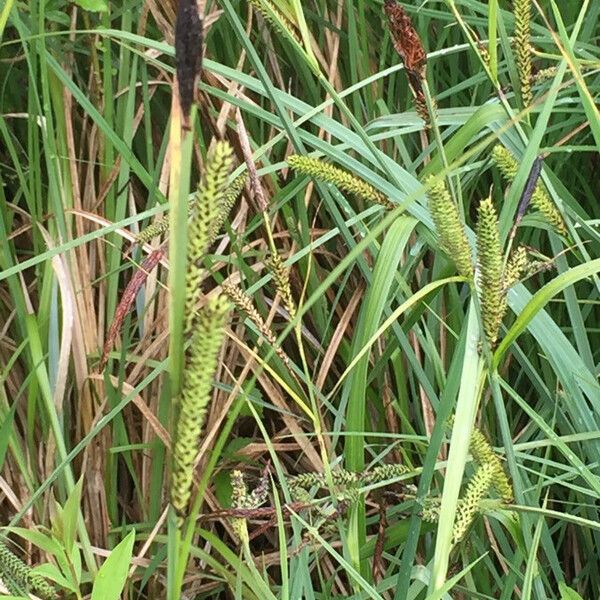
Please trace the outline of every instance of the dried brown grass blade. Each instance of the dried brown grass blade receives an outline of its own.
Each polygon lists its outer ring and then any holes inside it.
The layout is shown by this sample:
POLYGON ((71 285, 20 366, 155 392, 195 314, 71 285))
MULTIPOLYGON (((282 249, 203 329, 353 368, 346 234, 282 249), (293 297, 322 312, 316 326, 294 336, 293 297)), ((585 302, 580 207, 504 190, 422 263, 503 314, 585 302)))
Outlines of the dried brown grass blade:
POLYGON ((100 373, 104 368, 108 360, 108 357, 115 340, 119 333, 124 319, 131 307, 139 290, 146 280, 149 274, 160 261, 165 252, 165 248, 159 248, 151 253, 143 262, 140 267, 133 276, 123 293, 121 300, 115 312, 114 318, 108 333, 99 367, 100 373))

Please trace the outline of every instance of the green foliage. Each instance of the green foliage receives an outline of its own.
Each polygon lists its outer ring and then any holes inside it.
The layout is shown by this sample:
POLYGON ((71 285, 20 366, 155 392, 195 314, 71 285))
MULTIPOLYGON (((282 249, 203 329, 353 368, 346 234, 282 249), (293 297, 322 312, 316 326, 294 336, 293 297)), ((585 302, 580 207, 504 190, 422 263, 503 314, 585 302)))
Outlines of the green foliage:
POLYGON ((76 4, 85 10, 93 12, 108 12, 108 7, 105 0, 74 0, 76 4))
POLYGON ((560 600, 583 600, 581 596, 574 590, 568 586, 563 582, 559 582, 560 600))
MULTIPOLYGON (((391 598, 397 600, 450 597, 542 600, 593 599, 600 588, 597 499, 600 494, 598 276, 600 270, 596 178, 600 123, 594 101, 600 96, 598 2, 384 2, 313 0, 111 3, 109 12, 84 10, 110 3, 7 2, 0 3, 0 436, 1 521, 18 546, 7 548, 66 600, 99 597, 212 599, 391 598), (188 130, 171 113, 175 7, 195 8, 205 7, 203 67, 188 130), (101 377, 97 372, 98 359, 126 291, 132 302, 101 377), (518 204, 532 166, 543 170, 523 219, 518 204), (148 246, 124 242, 147 222, 137 241, 160 243, 160 263, 145 263, 148 246), (154 265, 132 294, 129 284, 143 263, 154 265), (247 130, 246 156, 241 151, 238 110, 247 130), (231 472, 241 472, 232 504, 231 472), (445 424, 456 413, 450 440, 445 424), (173 493, 180 521, 168 502, 173 493), (229 303, 238 313, 229 323, 229 303)), ((8 593, 39 596, 26 579, 8 593)))
POLYGON ((90 600, 119 600, 126 583, 131 561, 135 536, 135 532, 133 529, 112 551, 99 570, 95 578, 90 600))

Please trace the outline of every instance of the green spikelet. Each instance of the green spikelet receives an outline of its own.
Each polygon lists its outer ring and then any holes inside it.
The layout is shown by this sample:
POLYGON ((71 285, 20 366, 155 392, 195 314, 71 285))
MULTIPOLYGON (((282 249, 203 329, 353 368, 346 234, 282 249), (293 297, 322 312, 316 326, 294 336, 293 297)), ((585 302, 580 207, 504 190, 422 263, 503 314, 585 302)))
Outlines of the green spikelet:
MULTIPOLYGON (((231 475, 232 495, 232 507, 237 509, 244 508, 248 508, 249 503, 248 490, 242 472, 238 470, 234 470, 231 475)), ((249 537, 246 518, 241 517, 235 517, 230 520, 233 529, 240 542, 244 544, 249 542, 249 537)))
POLYGON ((173 469, 171 489, 171 501, 180 518, 185 514, 191 492, 193 465, 197 450, 199 436, 202 429, 211 395, 213 377, 216 369, 219 350, 223 340, 226 321, 230 306, 228 300, 222 295, 210 299, 198 314, 194 324, 194 331, 186 361, 176 434, 176 440, 173 452, 173 469))
POLYGON ((492 150, 492 158, 499 169, 504 178, 508 183, 512 183, 518 171, 518 164, 517 162, 506 148, 500 144, 496 144, 492 150))
MULTIPOLYGON (((214 241, 234 204, 245 185, 248 176, 244 173, 236 178, 226 189, 219 201, 219 213, 218 217, 211 225, 209 240, 209 244, 214 241)), ((136 243, 143 244, 168 231, 169 225, 169 221, 167 217, 162 217, 141 231, 136 238, 136 243)), ((187 216, 192 217, 198 202, 198 195, 197 193, 190 203, 187 216)))
POLYGON ((429 192, 429 207, 440 242, 442 249, 456 264, 459 274, 470 279, 473 277, 473 270, 471 249, 468 242, 463 224, 459 216, 458 210, 446 188, 445 184, 431 176, 425 183, 431 185, 429 192))
POLYGON ((557 67, 553 66, 539 71, 535 74, 534 79, 535 83, 540 83, 556 76, 558 69, 557 67))
MULTIPOLYGON (((547 222, 562 235, 566 235, 567 231, 563 218, 547 192, 542 182, 538 181, 531 198, 531 202, 542 214, 547 222)), ((504 178, 508 183, 512 183, 517 173, 519 165, 507 149, 500 145, 496 145, 492 152, 492 157, 504 178)))
POLYGON ((164 233, 168 230, 169 226, 169 220, 165 217, 161 217, 153 223, 149 225, 145 228, 137 235, 136 240, 136 244, 144 244, 151 241, 154 238, 164 233))
POLYGON ((291 368, 289 358, 277 343, 277 339, 275 335, 265 322, 261 315, 255 307, 251 298, 238 286, 228 282, 224 282, 222 286, 223 291, 240 311, 244 312, 255 325, 262 335, 269 343, 274 348, 276 353, 288 368, 291 368))
POLYGON ((513 44, 521 87, 521 91, 524 107, 530 107, 533 98, 531 86, 532 72, 530 38, 531 16, 531 0, 514 0, 515 28, 515 32, 513 44))
POLYGON ((521 276, 526 270, 528 266, 528 258, 526 249, 522 246, 519 246, 511 255, 506 266, 504 276, 504 288, 505 292, 518 282, 521 276))
POLYGON ((200 285, 203 270, 201 266, 201 262, 210 243, 214 240, 215 232, 215 222, 219 220, 221 212, 221 202, 226 190, 226 181, 232 162, 232 148, 227 142, 218 142, 207 162, 206 169, 198 190, 198 200, 195 205, 189 227, 187 252, 188 264, 186 275, 186 330, 191 329, 196 307, 201 294, 200 285))
POLYGON ((489 463, 483 463, 477 470, 475 474, 469 482, 464 496, 457 506, 457 512, 453 530, 453 543, 455 544, 462 540, 468 529, 479 511, 479 503, 486 495, 492 483, 495 473, 494 467, 489 463))
POLYGON ((410 469, 404 465, 400 464, 385 464, 374 467, 371 471, 366 471, 361 475, 361 484, 370 484, 377 483, 396 478, 407 473, 410 469))
POLYGON ((322 160, 306 156, 292 155, 288 157, 287 161, 291 168, 302 174, 310 176, 334 185, 344 191, 353 194, 359 198, 366 201, 382 205, 387 209, 393 209, 395 206, 387 197, 371 185, 354 175, 344 170, 334 166, 322 160))
POLYGON ((52 600, 56 598, 56 592, 41 576, 14 554, 9 549, 1 540, 0 542, 0 578, 12 594, 21 596, 26 590, 31 590, 44 600, 52 600))
POLYGON ((509 503, 513 501, 513 491, 512 486, 503 468, 501 461, 482 432, 478 429, 474 427, 470 442, 470 450, 474 458, 480 465, 487 464, 491 465, 494 472, 493 485, 501 497, 504 502, 509 503))
POLYGON ((291 36, 301 47, 302 45, 302 41, 295 28, 291 22, 279 8, 272 2, 268 0, 248 0, 250 4, 254 6, 270 24, 274 26, 274 28, 285 35, 291 36))
MULTIPOLYGON (((307 473, 302 473, 289 478, 287 482, 290 489, 296 489, 300 488, 309 489, 314 486, 322 487, 325 483, 325 479, 322 473, 309 472, 307 473)), ((333 478, 333 471, 332 476, 333 478)))
POLYGON ((533 193, 531 200, 532 204, 541 212, 547 222, 557 231, 563 235, 567 235, 567 229, 562 216, 548 194, 543 184, 538 183, 533 193))
POLYGON ((219 198, 219 213, 213 224, 211 224, 209 239, 209 245, 212 244, 218 235, 223 225, 240 194, 244 188, 247 180, 247 174, 243 173, 234 179, 232 183, 228 186, 224 192, 219 198))
POLYGON ((296 306, 292 294, 289 279, 289 271, 283 263, 279 254, 275 251, 267 263, 272 273, 275 286, 282 299, 285 306, 288 311, 291 321, 296 317, 296 306))
MULTIPOLYGON (((433 497, 429 498, 426 498, 423 504, 422 519, 427 522, 431 522, 433 523, 438 521, 440 512, 441 504, 441 498, 437 497, 433 497)), ((460 499, 459 504, 460 506, 460 499)))
POLYGON ((503 263, 498 226, 498 217, 491 199, 487 198, 480 203, 478 212, 477 235, 478 264, 479 272, 480 301, 483 325, 486 336, 490 346, 494 347, 496 342, 500 326, 506 307, 503 282, 503 263))
MULTIPOLYGON (((234 470, 231 475, 232 495, 232 507, 239 509, 254 509, 259 507, 266 502, 268 497, 269 485, 269 478, 268 469, 265 470, 257 487, 249 493, 242 471, 234 470)), ((246 517, 233 517, 231 521, 232 526, 241 543, 246 544, 249 540, 246 517)))

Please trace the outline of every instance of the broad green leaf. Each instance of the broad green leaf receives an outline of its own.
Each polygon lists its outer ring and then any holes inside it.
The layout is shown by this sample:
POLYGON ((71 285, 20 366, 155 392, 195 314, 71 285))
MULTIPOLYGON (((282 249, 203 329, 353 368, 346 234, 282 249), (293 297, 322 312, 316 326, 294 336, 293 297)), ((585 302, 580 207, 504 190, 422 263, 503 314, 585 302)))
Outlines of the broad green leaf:
POLYGON ((572 268, 558 276, 543 287, 534 295, 518 316, 515 322, 509 330, 494 354, 493 367, 497 368, 503 356, 509 347, 516 339, 527 327, 536 314, 555 296, 569 286, 600 271, 600 258, 572 268))
POLYGON ((62 587, 75 593, 78 591, 78 586, 64 577, 59 568, 51 564, 47 563, 38 566, 33 569, 34 572, 56 583, 62 587))
MULTIPOLYGON (((356 358, 379 326, 381 317, 388 302, 400 260, 417 221, 411 217, 401 216, 391 226, 385 237, 378 255, 371 283, 361 309, 352 345, 352 356, 356 358)), ((346 439, 344 450, 346 467, 352 470, 359 471, 364 469, 364 436, 366 416, 366 395, 369 359, 369 353, 365 353, 355 364, 346 381, 342 405, 347 399, 346 410, 346 431, 350 434, 346 439)), ((348 542, 349 552, 354 566, 365 569, 365 562, 360 560, 360 550, 366 542, 364 504, 359 504, 351 510, 348 542)))
POLYGON ((101 567, 95 579, 91 597, 91 600, 119 600, 127 579, 128 570, 129 571, 135 537, 135 530, 132 530, 112 551, 101 567))
POLYGON ((84 9, 88 11, 95 12, 108 12, 108 6, 105 0, 74 0, 77 5, 84 9))
POLYGON ((480 332, 474 302, 472 298, 469 309, 467 340, 464 355, 460 386, 452 430, 448 460, 442 495, 430 585, 429 591, 432 597, 444 588, 452 543, 452 533, 460 491, 469 450, 469 445, 485 375, 483 360, 479 355, 478 348, 480 332))
POLYGON ((53 538, 37 530, 17 527, 6 527, 7 531, 14 533, 33 544, 40 549, 55 556, 62 554, 62 549, 59 543, 53 538))
POLYGON ((62 512, 63 524, 63 541, 67 554, 70 554, 76 538, 77 530, 77 523, 79 514, 83 481, 81 477, 69 495, 62 512))
POLYGON ((77 545, 73 545, 71 553, 71 563, 77 583, 80 584, 82 579, 82 562, 81 553, 77 545))
POLYGON ((563 582, 559 582, 559 591, 561 595, 560 600, 583 600, 582 596, 577 592, 568 586, 563 582))

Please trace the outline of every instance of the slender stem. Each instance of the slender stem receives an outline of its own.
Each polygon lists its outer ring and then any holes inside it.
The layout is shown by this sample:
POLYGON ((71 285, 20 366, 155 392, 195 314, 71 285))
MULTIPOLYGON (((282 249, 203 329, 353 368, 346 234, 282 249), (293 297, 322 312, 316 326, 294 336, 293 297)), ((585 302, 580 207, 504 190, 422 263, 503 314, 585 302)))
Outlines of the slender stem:
MULTIPOLYGON (((185 357, 184 353, 185 335, 184 327, 187 259, 188 196, 189 192, 193 144, 193 132, 186 132, 182 126, 182 120, 176 83, 173 90, 170 137, 170 170, 169 201, 172 207, 169 213, 170 223, 169 248, 170 269, 169 274, 169 325, 170 329, 169 346, 169 379, 171 402, 170 428, 175 438, 177 417, 177 399, 181 390, 185 357)), ((176 575, 181 567, 178 562, 181 534, 177 526, 177 520, 172 509, 169 520, 169 575, 168 600, 179 600, 181 584, 176 575)), ((193 106, 189 122, 193 124, 196 110, 193 106)))

